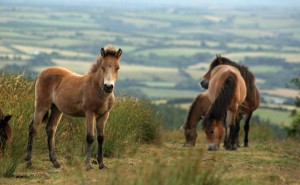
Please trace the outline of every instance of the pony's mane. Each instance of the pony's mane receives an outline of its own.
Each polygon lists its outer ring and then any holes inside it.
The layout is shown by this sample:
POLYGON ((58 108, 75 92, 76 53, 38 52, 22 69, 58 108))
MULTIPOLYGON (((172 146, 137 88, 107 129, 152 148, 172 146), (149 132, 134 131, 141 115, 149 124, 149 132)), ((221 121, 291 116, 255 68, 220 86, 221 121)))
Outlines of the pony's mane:
POLYGON ((223 57, 218 57, 214 59, 210 66, 210 70, 214 69, 217 66, 222 64, 227 65, 228 65, 232 66, 236 68, 240 71, 241 75, 243 78, 246 84, 247 89, 247 93, 248 95, 248 91, 253 89, 255 85, 255 78, 253 74, 248 68, 247 66, 240 64, 230 60, 230 59, 223 57), (221 62, 223 63, 220 63, 221 62))
MULTIPOLYGON (((95 73, 101 65, 101 64, 104 59, 101 54, 101 52, 99 52, 99 54, 96 60, 96 63, 93 64, 89 72, 89 74, 91 73, 95 73)), ((105 57, 107 56, 116 57, 117 59, 117 50, 111 45, 107 45, 107 47, 106 45, 104 49, 105 51, 105 57)))
POLYGON ((230 73, 224 82, 224 83, 218 94, 217 98, 215 100, 212 104, 203 121, 203 128, 208 128, 211 126, 210 122, 214 120, 219 121, 220 121, 225 118, 226 114, 233 97, 234 97, 234 93, 237 85, 237 77, 234 73, 230 73))

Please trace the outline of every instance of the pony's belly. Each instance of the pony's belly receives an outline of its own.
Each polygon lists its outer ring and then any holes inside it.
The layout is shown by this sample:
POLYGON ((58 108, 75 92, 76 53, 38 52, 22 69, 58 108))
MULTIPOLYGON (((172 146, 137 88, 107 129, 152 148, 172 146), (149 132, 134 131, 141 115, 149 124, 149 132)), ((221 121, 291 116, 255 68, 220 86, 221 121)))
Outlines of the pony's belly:
POLYGON ((59 110, 63 113, 67 115, 69 115, 75 117, 85 117, 85 113, 82 108, 82 105, 79 103, 69 103, 71 102, 67 103, 60 102, 55 101, 54 103, 59 110))
POLYGON ((75 113, 64 113, 67 115, 74 117, 85 117, 85 113, 83 112, 77 112, 75 113))

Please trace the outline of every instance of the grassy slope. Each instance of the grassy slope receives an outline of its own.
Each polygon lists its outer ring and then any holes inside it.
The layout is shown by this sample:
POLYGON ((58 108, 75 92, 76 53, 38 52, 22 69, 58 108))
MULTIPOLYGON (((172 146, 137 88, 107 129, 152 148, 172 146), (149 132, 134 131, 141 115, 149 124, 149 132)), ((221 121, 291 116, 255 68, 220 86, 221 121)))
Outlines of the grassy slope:
MULTIPOLYGON (((259 141, 251 142, 250 148, 241 148, 236 152, 225 151, 223 148, 216 152, 208 152, 203 150, 205 147, 205 140, 201 132, 196 148, 190 149, 182 147, 183 139, 183 133, 174 132, 164 134, 164 142, 161 146, 151 145, 144 145, 139 148, 135 154, 131 155, 127 154, 122 158, 118 159, 114 158, 105 159, 109 169, 101 170, 95 169, 86 173, 83 164, 83 159, 75 156, 75 162, 69 166, 64 158, 63 165, 61 169, 53 169, 47 158, 47 153, 35 154, 33 169, 25 169, 24 165, 21 165, 13 178, 1 178, 1 184, 48 184, 52 183, 59 184, 73 183, 80 184, 116 184, 135 184, 147 184, 154 183, 153 177, 149 182, 149 176, 153 175, 153 170, 157 173, 154 177, 158 179, 162 182, 170 182, 169 178, 177 178, 172 176, 172 169, 180 167, 185 163, 191 163, 200 161, 197 165, 197 170, 204 171, 208 170, 214 175, 221 179, 221 184, 299 184, 300 182, 298 175, 300 171, 300 143, 293 141, 285 141, 281 142, 273 141, 269 141, 263 142, 259 141)), ((178 169, 183 174, 185 169, 178 169)), ((58 154, 61 160, 63 154, 58 154)))

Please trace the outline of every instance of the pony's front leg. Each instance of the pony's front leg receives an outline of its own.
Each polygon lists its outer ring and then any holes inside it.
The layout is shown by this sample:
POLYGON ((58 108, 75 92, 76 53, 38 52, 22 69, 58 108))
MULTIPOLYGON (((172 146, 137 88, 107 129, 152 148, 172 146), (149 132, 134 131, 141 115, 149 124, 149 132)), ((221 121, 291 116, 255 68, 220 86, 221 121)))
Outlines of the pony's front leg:
POLYGON ((228 111, 226 116, 225 123, 225 133, 224 146, 226 150, 227 148, 227 150, 231 148, 230 141, 230 133, 231 117, 231 113, 232 112, 228 111))
POLYGON ((99 165, 99 169, 102 169, 106 167, 104 163, 103 162, 103 153, 102 149, 104 138, 104 130, 106 122, 109 116, 109 111, 102 116, 96 119, 96 125, 98 137, 97 136, 98 144, 98 149, 97 160, 99 165))
POLYGON ((95 114, 91 112, 86 112, 86 124, 87 134, 86 141, 87 145, 86 154, 86 162, 85 160, 86 166, 86 170, 90 170, 93 169, 91 162, 91 147, 94 140, 94 136, 95 118, 95 114))
POLYGON ((229 150, 236 150, 237 148, 236 138, 237 136, 237 121, 236 123, 237 119, 236 121, 237 115, 237 109, 238 111, 237 107, 231 114, 230 132, 230 142, 231 148, 230 146, 229 150))

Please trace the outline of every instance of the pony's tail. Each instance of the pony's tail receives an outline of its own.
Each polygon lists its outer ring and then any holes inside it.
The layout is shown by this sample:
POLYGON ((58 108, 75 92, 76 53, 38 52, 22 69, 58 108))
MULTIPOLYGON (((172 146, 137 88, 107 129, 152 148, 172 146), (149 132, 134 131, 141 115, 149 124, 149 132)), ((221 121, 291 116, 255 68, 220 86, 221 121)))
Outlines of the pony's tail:
POLYGON ((211 120, 215 120, 219 121, 223 119, 226 115, 228 109, 233 98, 234 98, 234 94, 237 86, 237 78, 236 74, 230 71, 226 74, 229 75, 224 77, 226 78, 222 86, 217 97, 211 106, 211 107, 204 120, 203 123, 204 129, 207 125, 205 124, 209 122, 208 121, 207 119, 211 120))

